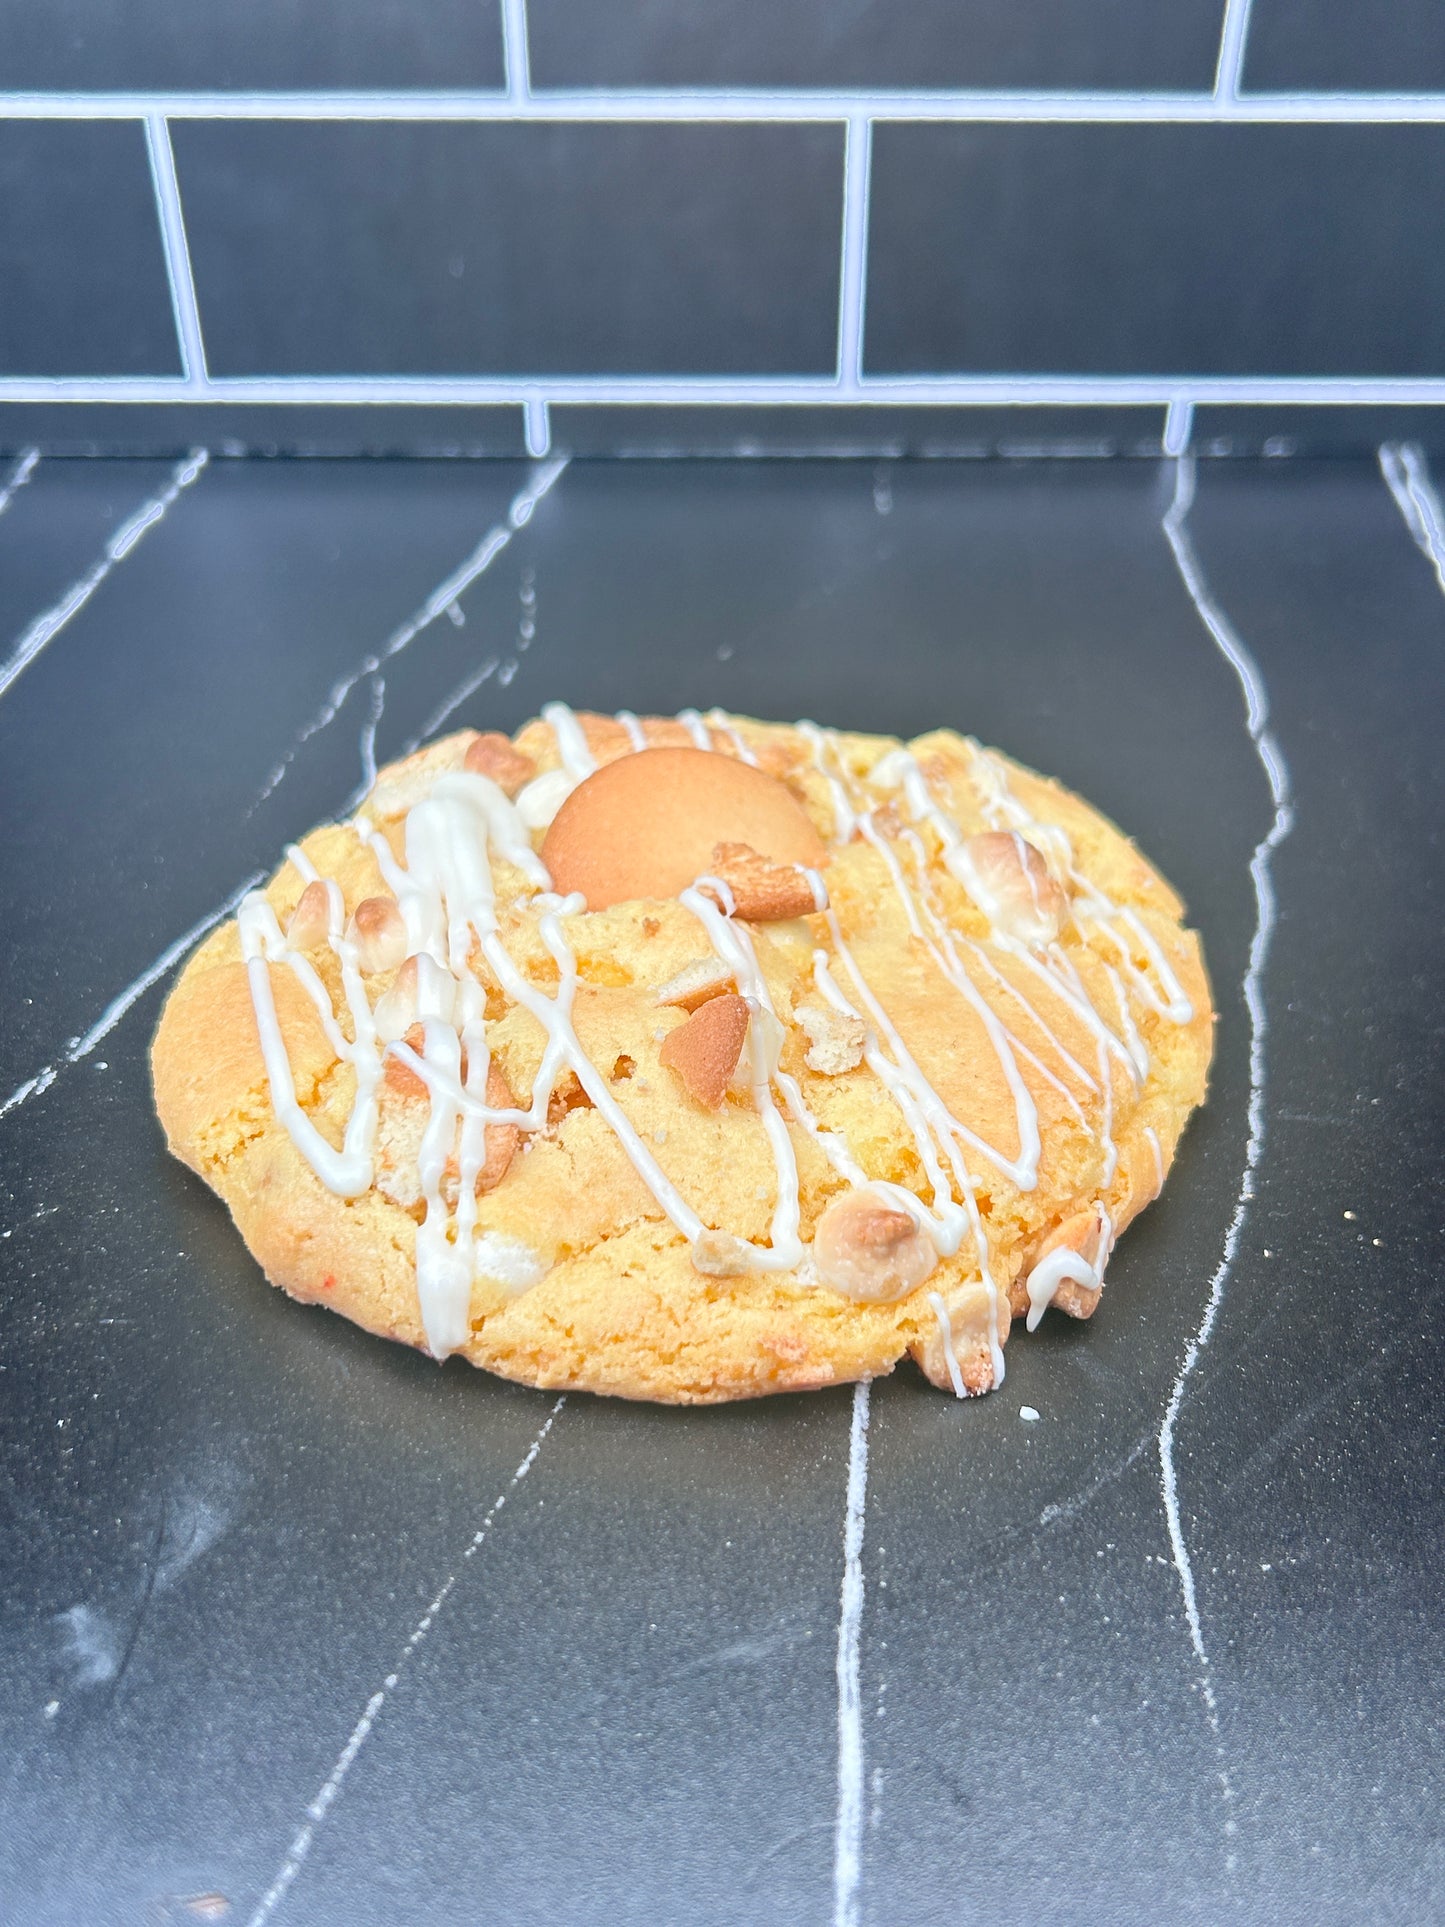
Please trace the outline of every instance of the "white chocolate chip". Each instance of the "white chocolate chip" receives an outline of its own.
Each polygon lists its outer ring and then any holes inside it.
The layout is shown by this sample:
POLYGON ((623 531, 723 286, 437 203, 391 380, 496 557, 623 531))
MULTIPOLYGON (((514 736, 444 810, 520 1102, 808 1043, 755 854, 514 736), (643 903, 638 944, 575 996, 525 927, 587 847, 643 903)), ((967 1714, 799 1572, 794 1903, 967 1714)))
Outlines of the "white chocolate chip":
POLYGON ((832 1201, 819 1219, 812 1246, 820 1280, 834 1289, 863 1302, 888 1303, 908 1294, 925 1281, 937 1263, 937 1250, 911 1213, 903 1209, 892 1196, 871 1186, 847 1192, 832 1201))

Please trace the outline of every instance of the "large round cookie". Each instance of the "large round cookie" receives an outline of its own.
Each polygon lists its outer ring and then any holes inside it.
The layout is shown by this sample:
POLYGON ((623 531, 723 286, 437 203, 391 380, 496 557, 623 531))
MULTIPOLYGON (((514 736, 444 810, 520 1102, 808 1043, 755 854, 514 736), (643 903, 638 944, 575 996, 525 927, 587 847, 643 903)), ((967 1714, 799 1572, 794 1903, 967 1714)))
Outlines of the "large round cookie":
POLYGON ((375 1332, 533 1384, 676 1402, 707 1402, 879 1376, 909 1352, 941 1389, 977 1393, 1000 1384, 1010 1322, 1095 1311, 1114 1239, 1161 1187, 1189 1113, 1204 1096, 1214 1021, 1200 947, 1171 888, 1117 829, 1063 788, 947 730, 910 742, 712 715, 590 717, 553 704, 514 738, 462 731, 384 770, 353 822, 314 831, 190 960, 167 1003, 152 1051, 156 1102, 172 1150, 221 1195, 270 1280, 375 1332))

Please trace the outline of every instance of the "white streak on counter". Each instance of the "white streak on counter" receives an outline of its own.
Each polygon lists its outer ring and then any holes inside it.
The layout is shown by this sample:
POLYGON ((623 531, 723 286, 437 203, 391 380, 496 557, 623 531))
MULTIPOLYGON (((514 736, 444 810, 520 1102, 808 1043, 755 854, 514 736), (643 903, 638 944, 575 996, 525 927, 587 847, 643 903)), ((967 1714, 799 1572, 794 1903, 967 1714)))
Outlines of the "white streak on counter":
POLYGON ((1186 1389, 1216 1324, 1255 1186, 1255 1174, 1264 1148, 1267 1015, 1263 995, 1263 979, 1276 921, 1276 902, 1270 866, 1274 851, 1290 833, 1294 819, 1287 765, 1269 724, 1268 696, 1259 668, 1210 592, 1185 524, 1196 489, 1193 457, 1180 456, 1175 463, 1175 492, 1162 526, 1184 583, 1210 636, 1237 676, 1244 699, 1247 729, 1269 785, 1274 811, 1270 828, 1255 849, 1250 866, 1256 901, 1256 921, 1242 990, 1251 1023, 1248 1136, 1239 1193, 1198 1328, 1188 1345, 1158 1433, 1162 1497, 1174 1563, 1178 1574, 1192 1647, 1200 1667, 1200 1689, 1221 1762, 1219 1778, 1226 1802, 1235 1796, 1222 1760, 1218 1709, 1199 1609, 1193 1569, 1182 1522, 1174 1454, 1175 1432, 1186 1389))
POLYGON ((1428 465, 1421 449, 1415 444, 1382 444, 1378 452, 1381 473, 1416 545, 1431 564, 1441 590, 1445 593, 1445 514, 1431 478, 1428 465))
POLYGON ((524 526, 568 465, 564 457, 536 468, 527 487, 512 500, 506 521, 491 528, 465 560, 431 594, 412 618, 395 631, 377 653, 368 656, 333 686, 326 701, 302 729, 257 795, 252 811, 267 799, 284 779, 302 745, 330 724, 357 684, 408 647, 414 638, 448 610, 524 526))
MULTIPOLYGON (((299 1830, 276 1877, 250 1917, 248 1927, 264 1927, 298 1875, 308 1855, 317 1830, 341 1792, 352 1765, 367 1740, 390 1692, 398 1685, 403 1670, 418 1646, 422 1643, 460 1576, 455 1572, 448 1577, 409 1636, 392 1671, 371 1696, 325 1782, 308 1807, 306 1821, 299 1830)), ((497 1497, 465 1549, 463 1560, 469 1560, 479 1550, 507 1499, 528 1473, 565 1402, 565 1395, 559 1398, 503 1492, 497 1497)))
MULTIPOLYGON (((386 685, 384 676, 377 675, 372 680, 370 714, 360 733, 359 748, 362 766, 362 781, 357 801, 369 794, 377 779, 376 746, 376 732, 384 710, 386 685)), ((356 805, 351 805, 343 813, 349 815, 356 805)))
POLYGON ((4 486, 0 488, 0 516, 5 513, 17 492, 25 486, 40 459, 39 450, 32 447, 22 453, 16 462, 4 486))
POLYGON ((146 969, 111 1000, 90 1028, 69 1040, 59 1060, 41 1070, 12 1092, 0 1107, 0 1118, 52 1086, 61 1070, 82 1060, 112 1031, 144 993, 169 972, 206 933, 233 913, 245 896, 262 882, 262 872, 253 873, 224 903, 208 913, 172 943, 146 969))
MULTIPOLYGON (((0 698, 5 694, 16 680, 83 606, 115 567, 162 518, 183 490, 191 485, 210 460, 206 449, 197 449, 175 467, 167 488, 141 505, 115 532, 90 570, 66 591, 59 601, 30 624, 5 662, 0 665, 0 698)), ((6 498, 18 484, 12 480, 6 498)))
POLYGON ((493 656, 454 689, 437 709, 427 718, 420 732, 405 745, 403 754, 410 754, 437 734, 452 714, 492 676, 498 668, 499 658, 493 656))
POLYGON ((857 1927, 861 1871, 864 1774, 860 1684, 860 1640, 865 1582, 861 1563, 865 1521, 871 1385, 865 1380, 854 1385, 844 1535, 844 1560, 836 1659, 838 1750, 834 1867, 834 1927, 857 1927))

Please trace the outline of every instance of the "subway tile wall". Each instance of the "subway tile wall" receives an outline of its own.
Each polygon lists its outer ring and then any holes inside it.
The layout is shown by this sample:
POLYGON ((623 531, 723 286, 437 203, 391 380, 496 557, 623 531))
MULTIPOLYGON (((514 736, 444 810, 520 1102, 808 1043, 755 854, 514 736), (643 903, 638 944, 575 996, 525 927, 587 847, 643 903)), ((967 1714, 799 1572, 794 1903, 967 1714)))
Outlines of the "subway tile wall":
POLYGON ((172 133, 210 368, 220 375, 475 374, 830 374, 835 360, 843 132, 831 123, 482 123, 178 121, 172 133))
POLYGON ((991 0, 738 0, 588 0, 529 0, 531 77, 544 88, 1055 89, 1210 89, 1221 35, 1219 0, 991 0))
POLYGON ((1385 425, 1434 446, 1445 439, 1445 8, 1430 0, 883 0, 428 0, 332 0, 199 8, 183 0, 0 1, 0 447, 379 452, 777 453, 1124 454, 1190 445, 1218 453, 1367 447, 1385 425))

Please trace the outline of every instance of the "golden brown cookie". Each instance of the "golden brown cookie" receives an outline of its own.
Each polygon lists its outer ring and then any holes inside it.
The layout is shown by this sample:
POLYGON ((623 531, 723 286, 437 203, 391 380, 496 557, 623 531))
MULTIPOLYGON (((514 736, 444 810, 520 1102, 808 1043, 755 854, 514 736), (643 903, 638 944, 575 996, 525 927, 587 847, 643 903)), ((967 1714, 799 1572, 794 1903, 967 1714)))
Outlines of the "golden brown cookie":
POLYGON ((676 1402, 707 1402, 879 1376, 910 1352, 934 1384, 962 1394, 998 1385, 1011 1320, 1096 1310, 1113 1241, 1162 1185, 1185 1121, 1205 1093, 1214 1021, 1200 946, 1170 888, 1118 829, 1061 787, 947 730, 911 742, 689 712, 677 719, 586 716, 552 705, 513 738, 462 731, 384 770, 354 821, 314 831, 189 961, 166 1006, 152 1051, 156 1102, 171 1148, 219 1193, 272 1282, 387 1336, 533 1384, 676 1402))

